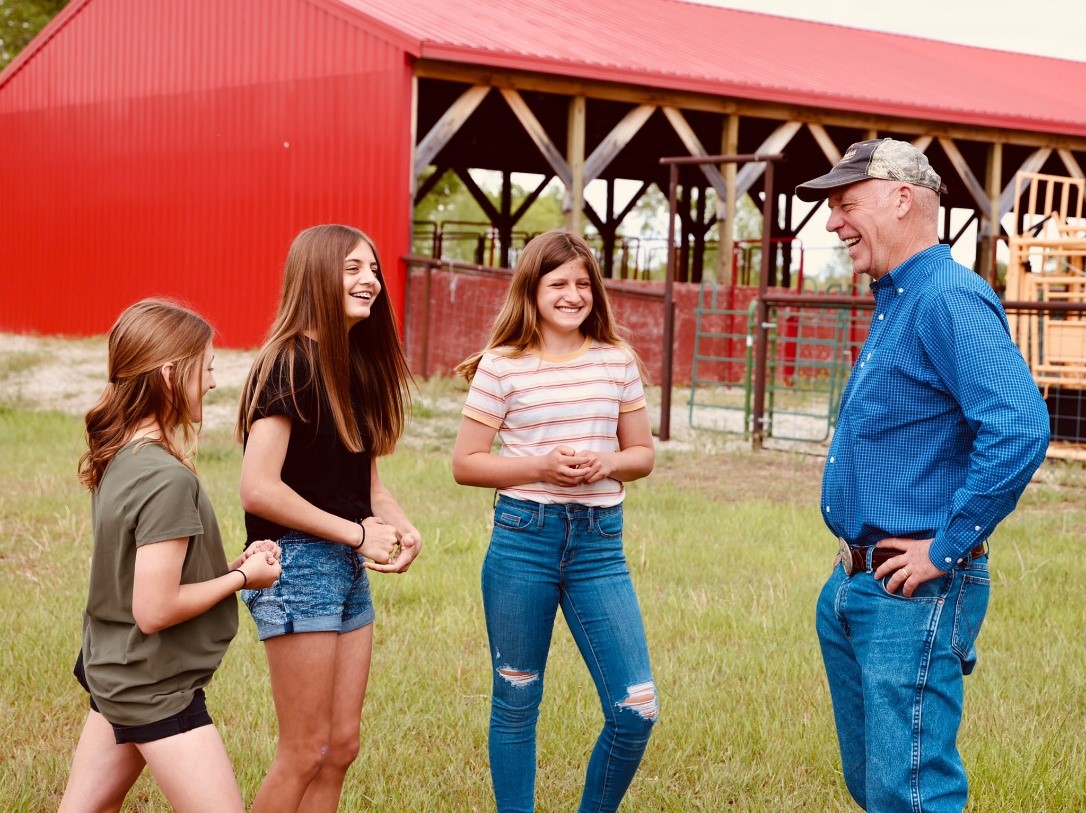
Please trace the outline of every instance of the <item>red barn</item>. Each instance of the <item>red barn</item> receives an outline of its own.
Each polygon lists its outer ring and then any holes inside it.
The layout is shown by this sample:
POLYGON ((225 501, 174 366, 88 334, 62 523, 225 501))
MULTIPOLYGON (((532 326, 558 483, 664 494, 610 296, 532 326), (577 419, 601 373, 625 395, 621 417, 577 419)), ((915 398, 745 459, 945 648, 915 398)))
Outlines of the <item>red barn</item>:
MULTIPOLYGON (((321 222, 345 222, 368 230, 382 251, 390 297, 403 318, 416 179, 429 164, 464 176, 471 167, 497 170, 506 178, 500 203, 480 203, 506 237, 526 205, 508 196, 510 172, 558 178, 567 189, 572 229, 588 220, 609 248, 629 206, 612 198, 597 212, 583 198, 586 183, 624 179, 667 185, 658 159, 666 155, 786 152, 776 175, 777 191, 825 170, 852 141, 883 134, 908 139, 933 154, 950 188, 942 237, 953 245, 963 234, 976 241, 978 271, 991 272, 1017 169, 1082 175, 1086 149, 1086 65, 669 0, 521 0, 263 0, 148 3, 143 0, 74 0, 0 76, 0 154, 4 200, 0 228, 0 330, 80 335, 104 332, 121 308, 142 295, 165 294, 185 299, 213 319, 226 346, 257 344, 271 320, 287 245, 298 230, 321 222), (965 226, 951 223, 950 208, 971 213, 965 226)), ((761 169, 753 164, 736 171, 709 166, 684 177, 683 258, 698 257, 710 228, 726 219, 737 195, 764 196, 761 169), (704 191, 711 187, 722 204, 706 212, 704 191)), ((772 236, 790 240, 811 215, 786 196, 772 236)))
POLYGON ((404 274, 396 265, 409 240, 411 210, 412 70, 404 49, 393 33, 343 10, 337 2, 187 0, 182 3, 147 3, 142 0, 74 0, 0 77, 0 121, 5 203, 0 228, 5 280, 0 329, 81 335, 105 332, 123 306, 144 295, 167 294, 184 298, 213 320, 225 345, 256 344, 263 335, 274 312, 280 272, 291 237, 304 227, 330 221, 363 225, 384 251, 391 297, 402 312, 404 274))

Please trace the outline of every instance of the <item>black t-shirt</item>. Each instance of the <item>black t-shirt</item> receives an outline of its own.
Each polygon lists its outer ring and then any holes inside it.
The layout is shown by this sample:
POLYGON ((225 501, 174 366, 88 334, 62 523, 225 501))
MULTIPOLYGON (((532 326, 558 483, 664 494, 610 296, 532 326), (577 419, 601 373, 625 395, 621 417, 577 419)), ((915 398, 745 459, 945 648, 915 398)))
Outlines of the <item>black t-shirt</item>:
MULTIPOLYGON (((298 341, 292 378, 284 353, 276 359, 255 407, 254 421, 264 417, 284 416, 291 420, 291 432, 281 474, 282 481, 316 507, 346 519, 360 520, 373 515, 369 504, 371 456, 368 451, 351 453, 339 439, 329 401, 318 376, 312 376, 300 342, 309 342, 315 356, 319 351, 318 344, 302 336, 298 341)), ((245 516, 247 544, 260 539, 277 540, 292 529, 246 511, 245 516)), ((352 381, 352 402, 359 427, 364 431, 360 398, 356 385, 352 381)))

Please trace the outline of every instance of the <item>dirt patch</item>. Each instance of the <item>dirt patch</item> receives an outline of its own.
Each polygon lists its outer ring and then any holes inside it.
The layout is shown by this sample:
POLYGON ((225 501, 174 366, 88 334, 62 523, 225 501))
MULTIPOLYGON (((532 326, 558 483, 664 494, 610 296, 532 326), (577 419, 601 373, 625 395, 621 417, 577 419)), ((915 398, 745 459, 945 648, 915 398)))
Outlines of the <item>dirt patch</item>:
MULTIPOLYGON (((40 410, 56 410, 81 416, 95 403, 101 394, 106 380, 107 352, 104 338, 72 340, 0 333, 0 400, 13 405, 40 410)), ((217 350, 214 364, 217 387, 228 398, 218 398, 215 393, 210 394, 205 407, 205 422, 208 427, 232 426, 236 412, 236 395, 240 390, 253 358, 253 351, 217 350)))

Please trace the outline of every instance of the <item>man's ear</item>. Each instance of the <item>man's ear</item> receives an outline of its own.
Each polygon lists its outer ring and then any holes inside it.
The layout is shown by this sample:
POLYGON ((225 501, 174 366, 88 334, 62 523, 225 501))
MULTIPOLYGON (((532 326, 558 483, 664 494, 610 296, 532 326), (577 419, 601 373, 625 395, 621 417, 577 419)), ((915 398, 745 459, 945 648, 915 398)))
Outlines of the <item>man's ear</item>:
POLYGON ((175 365, 174 362, 169 362, 160 367, 160 372, 165 382, 168 391, 172 391, 172 377, 175 365))
POLYGON ((894 199, 896 215, 898 219, 905 217, 909 212, 914 202, 914 193, 912 187, 907 184, 901 184, 896 191, 894 199))

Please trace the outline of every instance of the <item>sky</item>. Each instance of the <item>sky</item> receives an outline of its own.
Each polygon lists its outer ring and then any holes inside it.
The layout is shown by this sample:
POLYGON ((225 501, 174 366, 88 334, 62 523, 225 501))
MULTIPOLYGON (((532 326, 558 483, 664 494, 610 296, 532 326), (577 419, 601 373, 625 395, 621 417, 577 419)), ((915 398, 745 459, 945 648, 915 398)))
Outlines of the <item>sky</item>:
POLYGON ((907 0, 895 3, 870 0, 695 0, 701 3, 863 28, 918 36, 950 42, 1086 61, 1086 3, 1081 0, 1031 0, 1027 3, 1013 3, 996 0, 907 0))

